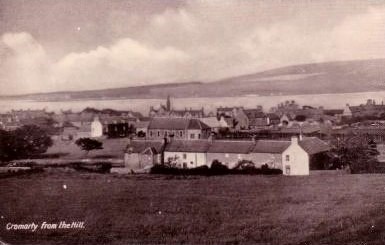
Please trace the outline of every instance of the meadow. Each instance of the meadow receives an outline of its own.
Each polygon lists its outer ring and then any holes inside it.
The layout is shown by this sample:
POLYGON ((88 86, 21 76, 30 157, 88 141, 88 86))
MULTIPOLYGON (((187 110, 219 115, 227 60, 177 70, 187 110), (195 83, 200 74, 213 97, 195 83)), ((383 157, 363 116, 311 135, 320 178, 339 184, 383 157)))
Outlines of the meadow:
POLYGON ((315 175, 300 177, 270 176, 223 176, 201 177, 197 176, 123 175, 84 173, 48 169, 42 173, 0 178, 0 240, 12 244, 181 244, 356 244, 385 244, 385 175, 315 175), (8 223, 23 224, 32 222, 40 224, 44 222, 57 223, 61 221, 71 222, 76 221, 85 222, 85 229, 63 229, 27 231, 5 229, 8 223))

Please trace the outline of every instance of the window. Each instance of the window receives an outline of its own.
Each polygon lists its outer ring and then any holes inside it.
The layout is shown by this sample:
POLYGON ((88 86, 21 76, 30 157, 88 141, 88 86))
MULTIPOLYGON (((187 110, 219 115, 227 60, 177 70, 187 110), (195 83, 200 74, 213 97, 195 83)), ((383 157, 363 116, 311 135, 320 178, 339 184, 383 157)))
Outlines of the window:
POLYGON ((185 153, 183 153, 183 159, 187 159, 187 154, 185 153))
POLYGON ((190 134, 190 138, 193 139, 195 138, 195 134, 190 134))
POLYGON ((165 131, 164 134, 165 137, 167 137, 167 131, 165 131))
POLYGON ((157 134, 159 138, 160 136, 160 131, 157 131, 157 134))
POLYGON ((179 131, 179 136, 182 137, 183 135, 183 131, 179 131))
POLYGON ((202 138, 201 137, 201 134, 198 134, 198 139, 202 138))
POLYGON ((150 137, 154 136, 153 135, 153 132, 151 130, 150 132, 150 137))
POLYGON ((286 175, 290 175, 290 166, 288 165, 285 166, 285 171, 286 175))
POLYGON ((290 155, 286 155, 285 158, 286 161, 290 161, 290 155))

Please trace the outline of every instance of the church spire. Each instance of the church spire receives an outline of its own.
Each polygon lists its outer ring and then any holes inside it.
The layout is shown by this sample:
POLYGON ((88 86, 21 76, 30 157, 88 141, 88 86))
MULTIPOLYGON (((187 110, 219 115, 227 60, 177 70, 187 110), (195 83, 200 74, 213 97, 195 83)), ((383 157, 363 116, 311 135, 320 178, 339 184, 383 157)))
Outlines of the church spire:
POLYGON ((170 97, 168 94, 166 104, 167 111, 171 111, 171 104, 170 97))

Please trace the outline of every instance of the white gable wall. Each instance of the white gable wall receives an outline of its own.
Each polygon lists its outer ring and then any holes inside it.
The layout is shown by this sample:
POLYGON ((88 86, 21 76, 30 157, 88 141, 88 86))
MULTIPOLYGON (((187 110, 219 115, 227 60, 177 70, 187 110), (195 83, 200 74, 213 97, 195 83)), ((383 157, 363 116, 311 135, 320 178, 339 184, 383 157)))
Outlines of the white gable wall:
POLYGON ((282 154, 282 167, 283 175, 309 175, 309 170, 310 158, 306 151, 299 146, 297 140, 298 139, 292 139, 292 143, 291 144, 282 154))
POLYGON ((193 168, 201 166, 206 165, 206 153, 198 152, 171 152, 165 151, 164 154, 164 161, 167 162, 170 158, 174 160, 177 164, 176 168, 177 167, 184 168, 182 167, 189 168, 193 168))
POLYGON ((99 119, 94 119, 94 120, 91 124, 91 137, 101 137, 103 134, 103 126, 101 122, 100 123, 99 119))

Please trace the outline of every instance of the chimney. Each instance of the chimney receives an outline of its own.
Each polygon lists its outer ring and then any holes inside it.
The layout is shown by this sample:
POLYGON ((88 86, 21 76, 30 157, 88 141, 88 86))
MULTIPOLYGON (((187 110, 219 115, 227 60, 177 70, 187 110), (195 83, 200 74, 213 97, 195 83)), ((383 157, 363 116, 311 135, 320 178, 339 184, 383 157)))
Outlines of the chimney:
POLYGON ((298 144, 298 138, 296 136, 292 136, 291 139, 291 144, 296 145, 298 144))

